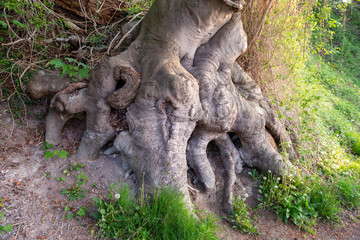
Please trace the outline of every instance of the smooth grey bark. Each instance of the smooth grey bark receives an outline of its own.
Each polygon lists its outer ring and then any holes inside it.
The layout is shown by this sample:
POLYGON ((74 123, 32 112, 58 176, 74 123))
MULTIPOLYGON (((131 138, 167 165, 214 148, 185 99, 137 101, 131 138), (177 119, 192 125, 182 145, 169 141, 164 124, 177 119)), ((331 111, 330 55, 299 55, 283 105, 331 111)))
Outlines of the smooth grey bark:
POLYGON ((116 135, 109 122, 111 108, 119 109, 127 108, 127 121, 130 129, 117 134, 114 145, 134 172, 139 183, 144 183, 145 192, 152 192, 155 187, 172 186, 183 192, 188 199, 187 171, 188 166, 193 169, 208 191, 215 186, 215 176, 206 154, 206 148, 209 142, 214 140, 220 151, 221 158, 227 173, 225 181, 224 210, 230 214, 232 207, 232 187, 236 178, 235 172, 241 172, 243 163, 252 167, 256 167, 264 171, 270 170, 279 175, 289 170, 291 163, 285 161, 271 144, 268 138, 269 132, 278 143, 288 142, 286 149, 291 157, 296 155, 284 126, 275 115, 258 86, 240 67, 236 62, 237 57, 247 49, 247 38, 242 26, 240 11, 244 5, 243 1, 220 0, 156 0, 142 22, 139 35, 126 51, 102 64, 92 75, 86 88, 57 95, 53 98, 50 112, 47 122, 47 141, 58 143, 63 123, 79 112, 86 112, 86 130, 78 150, 78 157, 96 159, 99 150, 116 135), (228 132, 237 134, 241 142, 240 150, 236 148, 229 137, 228 132), (116 83, 120 80, 126 81, 126 87, 116 90, 116 83), (54 123, 61 125, 60 129, 53 129, 54 123))

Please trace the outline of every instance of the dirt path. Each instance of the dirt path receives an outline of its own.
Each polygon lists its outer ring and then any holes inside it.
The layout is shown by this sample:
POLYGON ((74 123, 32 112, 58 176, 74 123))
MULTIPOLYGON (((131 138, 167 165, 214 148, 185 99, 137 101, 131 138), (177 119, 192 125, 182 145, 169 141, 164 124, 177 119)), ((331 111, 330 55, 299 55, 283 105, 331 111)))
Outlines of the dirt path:
MULTIPOLYGON (((79 161, 73 156, 63 159, 56 157, 45 159, 44 153, 41 149, 44 139, 44 125, 46 110, 43 103, 28 108, 28 116, 24 123, 12 119, 6 102, 1 102, 0 107, 0 192, 1 203, 0 211, 5 213, 0 225, 12 224, 13 228, 12 232, 2 234, 0 238, 9 240, 20 239, 77 239, 81 240, 96 239, 92 234, 95 221, 90 217, 67 220, 66 216, 71 212, 64 212, 66 205, 75 212, 82 207, 88 207, 87 216, 96 211, 92 201, 92 197, 106 197, 111 183, 119 185, 121 181, 128 183, 132 189, 136 189, 134 179, 123 171, 121 159, 115 155, 107 156, 102 154, 98 161, 79 161), (67 197, 60 193, 60 189, 69 188, 75 184, 77 177, 82 171, 89 179, 82 187, 88 190, 88 196, 81 200, 74 200, 70 202, 67 197), (63 175, 63 170, 69 170, 73 163, 85 165, 78 171, 71 171, 69 176, 63 175), (59 177, 65 177, 64 183, 55 179, 59 177)), ((221 239, 322 239, 326 240, 335 239, 360 239, 360 224, 354 220, 360 215, 360 211, 343 211, 342 216, 342 222, 335 227, 328 223, 320 223, 316 228, 316 234, 312 235, 300 230, 294 225, 286 225, 278 220, 273 212, 265 210, 252 213, 256 218, 256 226, 261 235, 253 236, 239 233, 231 228, 221 215, 221 206, 222 172, 216 172, 218 181, 216 190, 208 194, 199 194, 197 198, 196 207, 215 212, 220 218, 219 222, 222 226, 221 239)), ((70 154, 74 153, 83 129, 82 123, 75 121, 64 129, 64 147, 70 154)), ((252 207, 256 206, 258 194, 254 184, 245 169, 240 175, 235 191, 245 188, 250 194, 247 203, 252 207)), ((217 153, 210 149, 209 155, 214 159, 213 164, 216 164, 217 153)))

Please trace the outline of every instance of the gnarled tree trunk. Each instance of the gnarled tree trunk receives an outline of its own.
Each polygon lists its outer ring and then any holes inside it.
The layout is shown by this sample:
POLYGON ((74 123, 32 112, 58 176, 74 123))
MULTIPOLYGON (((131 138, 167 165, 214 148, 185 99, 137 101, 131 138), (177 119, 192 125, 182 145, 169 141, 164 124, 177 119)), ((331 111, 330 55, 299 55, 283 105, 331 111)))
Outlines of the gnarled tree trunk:
MULTIPOLYGON (((51 111, 48 117, 46 138, 48 142, 60 143, 61 128, 67 120, 80 112, 86 112, 86 130, 78 150, 78 157, 96 159, 99 151, 106 143, 115 137, 115 132, 110 124, 110 110, 127 108, 127 121, 130 129, 117 135, 114 144, 136 175, 139 183, 144 182, 145 191, 150 192, 157 186, 171 185, 188 195, 187 172, 188 166, 193 169, 207 190, 213 188, 215 183, 215 177, 206 155, 206 148, 209 142, 214 140, 219 149, 227 174, 225 194, 224 199, 226 212, 231 212, 232 188, 237 172, 241 171, 243 164, 266 171, 270 170, 280 175, 292 165, 285 161, 269 141, 269 134, 279 143, 288 142, 286 149, 292 157, 295 153, 284 126, 276 117, 258 86, 241 68, 236 62, 237 57, 247 48, 247 37, 242 27, 241 12, 244 2, 235 0, 156 0, 142 22, 139 35, 126 51, 100 65, 90 78, 88 86, 76 91, 64 91, 53 98, 51 111), (237 150, 227 133, 235 133, 241 141, 241 147, 237 150), (127 81, 122 89, 116 89, 116 85, 119 80, 127 81), (54 122, 61 127, 56 128, 54 122)), ((35 92, 44 91, 40 89, 31 89, 35 92)))

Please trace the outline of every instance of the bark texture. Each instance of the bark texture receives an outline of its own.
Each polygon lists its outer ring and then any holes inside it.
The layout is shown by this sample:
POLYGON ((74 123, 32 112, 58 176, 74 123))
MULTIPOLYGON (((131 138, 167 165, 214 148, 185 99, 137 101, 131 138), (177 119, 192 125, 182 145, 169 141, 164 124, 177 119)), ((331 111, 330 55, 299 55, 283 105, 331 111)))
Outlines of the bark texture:
POLYGON ((287 146, 286 150, 292 158, 296 154, 284 126, 277 118, 257 84, 241 68, 236 62, 237 57, 247 49, 247 38, 242 26, 240 11, 243 7, 244 1, 218 0, 156 0, 144 19, 138 36, 126 51, 110 59, 98 67, 91 76, 88 87, 55 95, 52 101, 52 107, 48 116, 46 140, 59 144, 61 129, 53 127, 58 124, 62 127, 68 119, 82 112, 86 112, 86 130, 78 150, 78 157, 96 159, 99 151, 106 143, 115 137, 115 132, 109 122, 111 108, 120 109, 127 108, 127 120, 130 130, 121 132, 116 137, 114 145, 136 175, 139 183, 144 182, 145 191, 150 192, 156 187, 167 185, 175 187, 188 196, 187 173, 188 167, 192 168, 208 191, 215 186, 215 176, 206 154, 207 145, 213 140, 218 147, 227 175, 225 180, 224 209, 228 214, 232 211, 232 187, 236 178, 236 172, 241 172, 243 164, 266 171, 270 170, 279 175, 289 170, 291 163, 285 161, 270 140, 274 139, 281 146, 287 146), (237 149, 227 133, 235 133, 241 142, 241 147, 237 149), (116 89, 116 85, 119 80, 126 81, 124 88, 116 89))

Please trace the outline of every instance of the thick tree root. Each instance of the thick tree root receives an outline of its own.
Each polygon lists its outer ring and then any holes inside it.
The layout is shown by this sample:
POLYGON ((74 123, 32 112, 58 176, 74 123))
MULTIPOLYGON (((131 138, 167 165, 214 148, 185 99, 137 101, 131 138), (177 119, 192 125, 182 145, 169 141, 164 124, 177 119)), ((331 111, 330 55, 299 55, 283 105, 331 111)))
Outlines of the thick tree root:
MULTIPOLYGON (((78 90, 61 92, 54 97, 48 119, 46 137, 49 142, 60 143, 61 129, 68 119, 81 112, 86 112, 86 130, 78 150, 78 157, 96 159, 101 148, 109 141, 115 137, 115 132, 110 123, 110 115, 111 107, 117 109, 127 108, 127 121, 130 129, 117 134, 114 144, 122 158, 134 172, 139 183, 143 183, 146 192, 152 192, 154 188, 169 185, 181 190, 189 201, 187 179, 187 169, 190 165, 208 192, 215 186, 215 175, 206 153, 207 144, 213 140, 218 147, 225 170, 224 211, 230 214, 232 210, 232 187, 236 179, 236 172, 241 172, 243 164, 280 175, 286 173, 291 167, 291 163, 282 158, 277 151, 277 146, 272 146, 268 137, 275 139, 278 145, 293 158, 295 153, 283 123, 278 119, 258 86, 240 67, 236 62, 237 57, 247 48, 247 38, 242 26, 239 10, 243 7, 244 1, 233 0, 181 1, 157 0, 144 18, 139 35, 126 51, 102 64, 91 76, 88 87, 78 90), (236 149, 229 136, 230 132, 236 134, 242 143, 240 149, 236 149), (126 82, 124 87, 117 89, 116 84, 121 80, 126 82)), ((40 91, 35 91, 34 96, 41 96, 40 91)), ((66 82, 61 85, 60 90, 67 86, 66 82)), ((50 93, 50 89, 45 89, 44 93, 50 93)))

